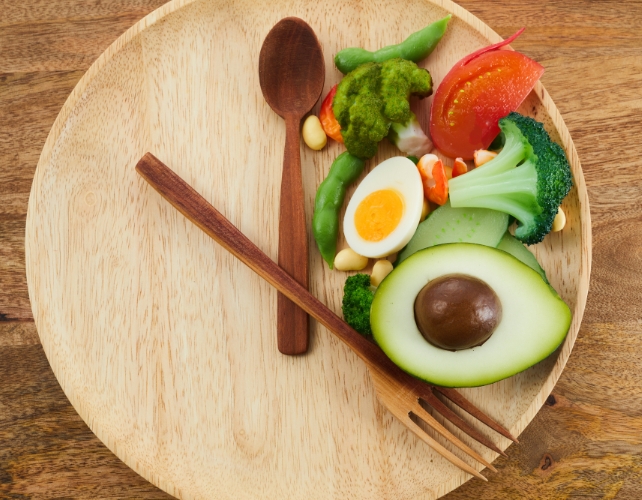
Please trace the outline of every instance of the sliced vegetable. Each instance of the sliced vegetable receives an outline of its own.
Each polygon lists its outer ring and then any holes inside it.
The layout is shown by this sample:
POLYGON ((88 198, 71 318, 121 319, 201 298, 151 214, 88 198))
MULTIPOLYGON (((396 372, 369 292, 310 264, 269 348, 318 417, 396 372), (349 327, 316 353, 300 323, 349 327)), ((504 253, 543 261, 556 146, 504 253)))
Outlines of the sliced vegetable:
POLYGON ((545 273, 533 254, 518 240, 507 231, 497 246, 498 250, 502 250, 510 254, 540 274, 546 283, 549 283, 545 273))
POLYGON ((417 166, 421 176, 424 190, 424 194, 427 199, 439 205, 444 205, 448 199, 448 181, 443 163, 435 154, 427 154, 421 157, 417 166))
MULTIPOLYGON (((437 246, 418 252, 398 266, 377 288, 370 310, 370 322, 374 340, 387 356, 405 372, 429 383, 446 387, 469 387, 490 384, 524 370, 548 356, 562 343, 569 329, 572 317, 570 309, 553 289, 545 283, 536 272, 503 251, 483 246, 461 243, 437 246), (495 293, 501 304, 502 316, 490 339, 480 346, 454 352, 436 347, 426 340, 417 326, 414 304, 425 286, 453 274, 476 279, 484 283, 495 293)), ((441 308, 438 300, 433 304, 441 308)))
POLYGON ((541 65, 520 53, 510 50, 498 50, 513 40, 524 30, 521 30, 507 40, 481 49, 459 61, 449 72, 439 86, 435 94, 431 111, 430 132, 434 145, 445 154, 452 157, 461 157, 466 160, 473 159, 475 150, 487 148, 499 132, 498 120, 518 108, 545 70, 541 65))
POLYGON ((321 106, 319 119, 326 135, 338 142, 343 143, 343 138, 341 135, 341 127, 334 114, 332 107, 334 97, 337 91, 338 84, 335 84, 328 93, 321 106))
POLYGON ((449 201, 442 206, 437 208, 424 222, 420 223, 413 237, 402 251, 398 255, 394 266, 398 265, 411 255, 422 249, 441 244, 450 243, 474 243, 494 247, 498 245, 507 229, 509 216, 505 213, 487 209, 468 209, 452 208, 449 201))
POLYGON ((401 58, 416 62, 425 58, 433 51, 444 34, 451 15, 445 17, 412 34, 400 44, 387 46, 374 52, 369 51, 362 48, 354 47, 343 49, 336 54, 334 59, 336 67, 345 74, 356 69, 359 65, 370 62, 382 62, 394 58, 401 58))
POLYGON ((462 158, 456 158, 452 169, 452 174, 451 178, 454 178, 460 175, 462 175, 468 172, 468 168, 466 164, 463 160, 462 158))
POLYGON ((524 32, 525 28, 520 28, 516 33, 512 35, 508 38, 500 42, 493 44, 489 46, 483 47, 463 58, 457 63, 453 67, 463 66, 467 64, 479 56, 488 52, 500 49, 507 45, 511 43, 516 39, 524 32))
POLYGON ((496 158, 463 176, 449 181, 450 201, 453 207, 467 207, 490 208, 508 213, 517 219, 518 225, 515 231, 515 237, 528 245, 538 243, 549 233, 561 202, 568 193, 573 184, 571 170, 564 151, 557 143, 553 142, 541 123, 531 118, 513 112, 499 121, 505 143, 503 148, 496 158))
POLYGON ((498 153, 497 152, 481 149, 483 150, 476 150, 474 153, 474 161, 475 167, 479 167, 484 164, 488 162, 496 157, 498 153))

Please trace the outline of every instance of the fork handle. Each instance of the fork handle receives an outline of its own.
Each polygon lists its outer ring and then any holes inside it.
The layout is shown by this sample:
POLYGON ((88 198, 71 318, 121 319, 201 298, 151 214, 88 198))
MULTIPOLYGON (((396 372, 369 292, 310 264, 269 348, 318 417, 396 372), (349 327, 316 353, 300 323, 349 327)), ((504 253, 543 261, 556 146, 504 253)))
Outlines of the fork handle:
POLYGON ((221 245, 301 308, 336 335, 344 342, 373 369, 400 381, 411 381, 417 384, 424 384, 426 391, 430 390, 430 386, 408 375, 393 364, 380 348, 359 334, 283 270, 208 202, 172 170, 150 153, 146 153, 136 166, 138 173, 160 194, 185 216, 221 245))

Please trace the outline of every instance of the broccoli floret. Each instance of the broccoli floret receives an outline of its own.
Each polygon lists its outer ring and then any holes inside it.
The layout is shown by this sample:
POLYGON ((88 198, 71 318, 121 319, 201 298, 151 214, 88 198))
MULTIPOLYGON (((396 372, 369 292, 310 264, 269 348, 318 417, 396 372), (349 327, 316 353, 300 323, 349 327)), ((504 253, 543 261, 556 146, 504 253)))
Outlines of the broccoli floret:
POLYGON ((343 316, 346 322, 353 328, 364 336, 372 336, 370 324, 370 310, 374 295, 373 287, 371 287, 369 274, 357 274, 347 278, 344 287, 344 293, 342 305, 343 316))
POLYGON ((403 152, 409 155, 420 157, 429 153, 432 149, 432 142, 429 137, 425 134, 416 116, 412 113, 409 122, 403 123, 393 122, 390 127, 388 138, 395 145, 403 152))
POLYGON ((471 207, 488 208, 504 212, 514 217, 519 222, 514 236, 528 245, 540 242, 549 233, 561 202, 572 186, 572 177, 569 164, 562 148, 550 139, 542 124, 533 119, 514 112, 499 120, 499 126, 503 135, 504 146, 497 157, 474 170, 449 181, 450 202, 452 207, 471 207))
POLYGON ((333 100, 332 108, 335 116, 341 127, 341 132, 346 147, 351 154, 363 159, 372 158, 376 153, 378 143, 388 135, 392 123, 413 124, 409 101, 410 94, 424 98, 432 94, 432 79, 427 70, 420 68, 413 62, 397 58, 380 63, 368 63, 360 65, 341 80, 333 100))

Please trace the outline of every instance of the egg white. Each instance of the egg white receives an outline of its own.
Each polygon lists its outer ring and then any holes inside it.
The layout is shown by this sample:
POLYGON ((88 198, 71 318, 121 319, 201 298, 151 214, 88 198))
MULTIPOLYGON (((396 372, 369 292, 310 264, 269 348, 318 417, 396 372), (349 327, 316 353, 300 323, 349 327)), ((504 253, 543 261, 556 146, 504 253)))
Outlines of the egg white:
POLYGON ((406 245, 415 232, 420 220, 424 194, 420 174, 415 164, 405 157, 393 157, 376 166, 360 183, 349 202, 344 218, 343 229, 347 243, 354 251, 361 255, 372 258, 381 258, 398 251, 406 245), (367 241, 360 236, 356 228, 354 218, 358 206, 370 193, 386 189, 391 189, 396 191, 402 199, 404 206, 403 213, 398 225, 388 236, 377 242, 367 241))

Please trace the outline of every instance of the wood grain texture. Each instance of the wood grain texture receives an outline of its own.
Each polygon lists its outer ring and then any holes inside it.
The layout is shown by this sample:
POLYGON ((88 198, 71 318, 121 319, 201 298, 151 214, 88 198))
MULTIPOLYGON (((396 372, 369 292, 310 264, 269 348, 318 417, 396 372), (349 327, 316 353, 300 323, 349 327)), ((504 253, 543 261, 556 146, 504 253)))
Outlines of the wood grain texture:
POLYGON ((33 498, 144 498, 165 499, 171 497, 152 486, 121 462, 91 433, 65 397, 51 370, 38 341, 34 325, 30 322, 10 325, 0 322, 0 345, 2 360, 0 364, 0 378, 2 385, 0 400, 0 498, 22 499, 33 498))
MULTIPOLYGON (((136 171, 164 198, 181 213, 228 251, 274 287, 281 294, 342 340, 349 348, 365 362, 374 384, 377 400, 443 457, 461 469, 480 479, 485 480, 484 476, 425 433, 409 416, 411 411, 432 429, 472 458, 495 472, 494 467, 440 424, 419 404, 421 399, 440 413, 444 418, 474 439, 497 453, 503 453, 493 443, 446 406, 434 395, 432 386, 406 374, 390 360, 378 346, 357 332, 335 313, 322 303, 284 269, 275 263, 210 204, 173 171, 150 153, 146 153, 136 166, 136 171)), ((475 416, 515 442, 510 432, 470 403, 455 391, 445 392, 454 394, 454 399, 460 407, 475 416)))
MULTIPOLYGON (((285 120, 286 135, 284 151, 280 193, 278 263, 307 290, 309 289, 309 250, 306 221, 300 152, 300 130, 301 116, 288 116, 285 120)), ((305 354, 308 350, 310 328, 308 315, 280 292, 277 295, 277 348, 282 354, 289 355, 305 354)))
MULTIPOLYGON (((302 117, 310 111, 319 98, 324 86, 325 67, 322 49, 313 29, 303 20, 295 17, 286 17, 271 28, 262 43, 258 67, 260 87, 266 101, 275 112, 285 120, 286 137, 284 150, 280 194, 278 264, 307 290, 309 286, 309 256, 300 150, 301 137, 300 128, 302 117)), ((287 355, 298 355, 307 352, 309 341, 309 327, 308 316, 280 292, 277 295, 277 346, 280 352, 287 355)))
MULTIPOLYGON (((494 461, 500 473, 488 475, 491 483, 470 482, 445 497, 449 499, 642 498, 642 473, 640 469, 642 378, 639 371, 642 331, 637 303, 642 295, 642 253, 642 210, 639 201, 642 166, 630 148, 642 135, 639 92, 642 64, 639 55, 642 48, 642 5, 638 2, 568 0, 545 3, 465 0, 458 2, 506 37, 525 25, 527 31, 512 46, 538 60, 547 69, 542 79, 565 119, 580 155, 590 196, 594 235, 593 271, 586 315, 573 354, 550 399, 520 437, 521 444, 508 448, 508 458, 494 461)), ((0 384, 0 449, 4 452, 0 467, 0 496, 15 498, 169 498, 121 463, 114 455, 107 451, 81 421, 59 388, 41 349, 23 350, 11 348, 8 343, 35 342, 35 329, 27 323, 0 323, 0 366, 12 366, 3 379, 16 382, 0 384), (12 404, 17 383, 32 389, 23 392, 18 404, 12 404), (22 412, 23 406, 39 411, 22 412)), ((6 115, 7 101, 2 102, 0 176, 22 179, 22 192, 2 191, 0 205, 4 218, 16 218, 23 228, 28 189, 43 143, 59 109, 84 70, 126 27, 114 13, 137 12, 138 18, 161 3, 128 1, 83 2, 70 0, 51 2, 2 2, 1 24, 24 23, 20 43, 33 49, 28 60, 40 65, 37 39, 42 36, 41 21, 73 38, 81 20, 90 19, 106 39, 92 41, 92 58, 71 54, 63 65, 67 74, 25 65, 23 74, 6 74, 7 61, 15 59, 4 42, 0 57, 0 91, 15 102, 13 114, 6 115)), ((6 297, 1 313, 23 300, 25 290, 6 280, 20 271, 1 269, 0 291, 6 297)), ((12 258, 24 268, 22 250, 12 258)))
POLYGON ((28 297, 23 255, 24 241, 24 229, 29 191, 42 145, 63 103, 84 72, 59 72, 47 77, 37 73, 22 73, 0 74, 0 171, 0 277, 0 318, 7 320, 32 320, 32 315, 28 297))
MULTIPOLYGON (((327 13, 340 8, 308 2, 271 4, 271 15, 246 10, 241 21, 236 17, 243 2, 173 1, 136 25, 106 50, 80 81, 58 116, 43 150, 32 188, 27 219, 26 258, 30 297, 43 347, 66 394, 99 438, 131 467, 163 489, 182 498, 205 498, 216 492, 222 496, 264 494, 270 497, 342 498, 439 497, 468 479, 465 473, 433 453, 448 454, 409 417, 408 410, 428 421, 432 419, 418 404, 395 400, 388 373, 370 366, 377 393, 398 420, 376 418, 378 406, 372 384, 346 386, 342 376, 354 372, 364 379, 365 369, 343 345, 332 345, 324 328, 314 327, 316 348, 293 364, 273 350, 274 292, 206 240, 200 232, 155 197, 144 195, 132 165, 149 149, 177 169, 176 173, 214 204, 268 255, 272 253, 278 198, 270 195, 280 176, 275 148, 284 133, 259 97, 257 48, 277 18, 293 15, 310 21, 329 54, 339 46, 383 46, 392 42, 378 19, 394 20, 403 34, 410 32, 415 18, 387 3, 340 4, 373 21, 372 29, 358 33, 327 13), (249 141, 243 131, 258 126, 262 140, 249 141), (360 461, 364 455, 388 462, 392 469, 360 461), (263 165, 260 179, 247 175, 247 165, 263 165), (352 482, 337 479, 337 472, 352 469, 352 482), (344 456, 339 449, 348 443, 355 452, 344 456), (333 387, 347 394, 347 401, 327 389, 333 387), (422 447, 417 437, 430 442, 433 449, 422 447), (409 436, 401 421, 416 434, 409 436), (408 486, 398 493, 398 482, 408 486)), ((582 172, 568 132, 545 89, 539 83, 520 109, 540 120, 567 151, 576 185, 563 204, 569 221, 566 231, 552 235, 534 249, 553 284, 572 309, 574 317, 568 337, 555 356, 522 373, 491 386, 464 390, 467 399, 518 435, 537 412, 567 361, 583 314, 590 266, 590 220, 582 172)), ((435 21, 451 11, 455 16, 437 51, 425 62, 438 82, 463 55, 500 38, 486 26, 452 3, 434 4, 419 1, 409 9, 435 21)), ((306 216, 309 220, 316 187, 312 174, 324 176, 341 147, 337 143, 319 153, 301 150, 306 216)), ((312 293, 324 290, 329 308, 339 312, 344 274, 327 271, 316 252, 311 257, 312 293)), ((369 168, 397 152, 384 146, 369 168)), ((487 461, 495 455, 464 438, 487 461)), ((429 102, 416 111, 420 120, 427 121, 429 102)), ((506 438, 497 438, 500 449, 508 445, 506 438)))

